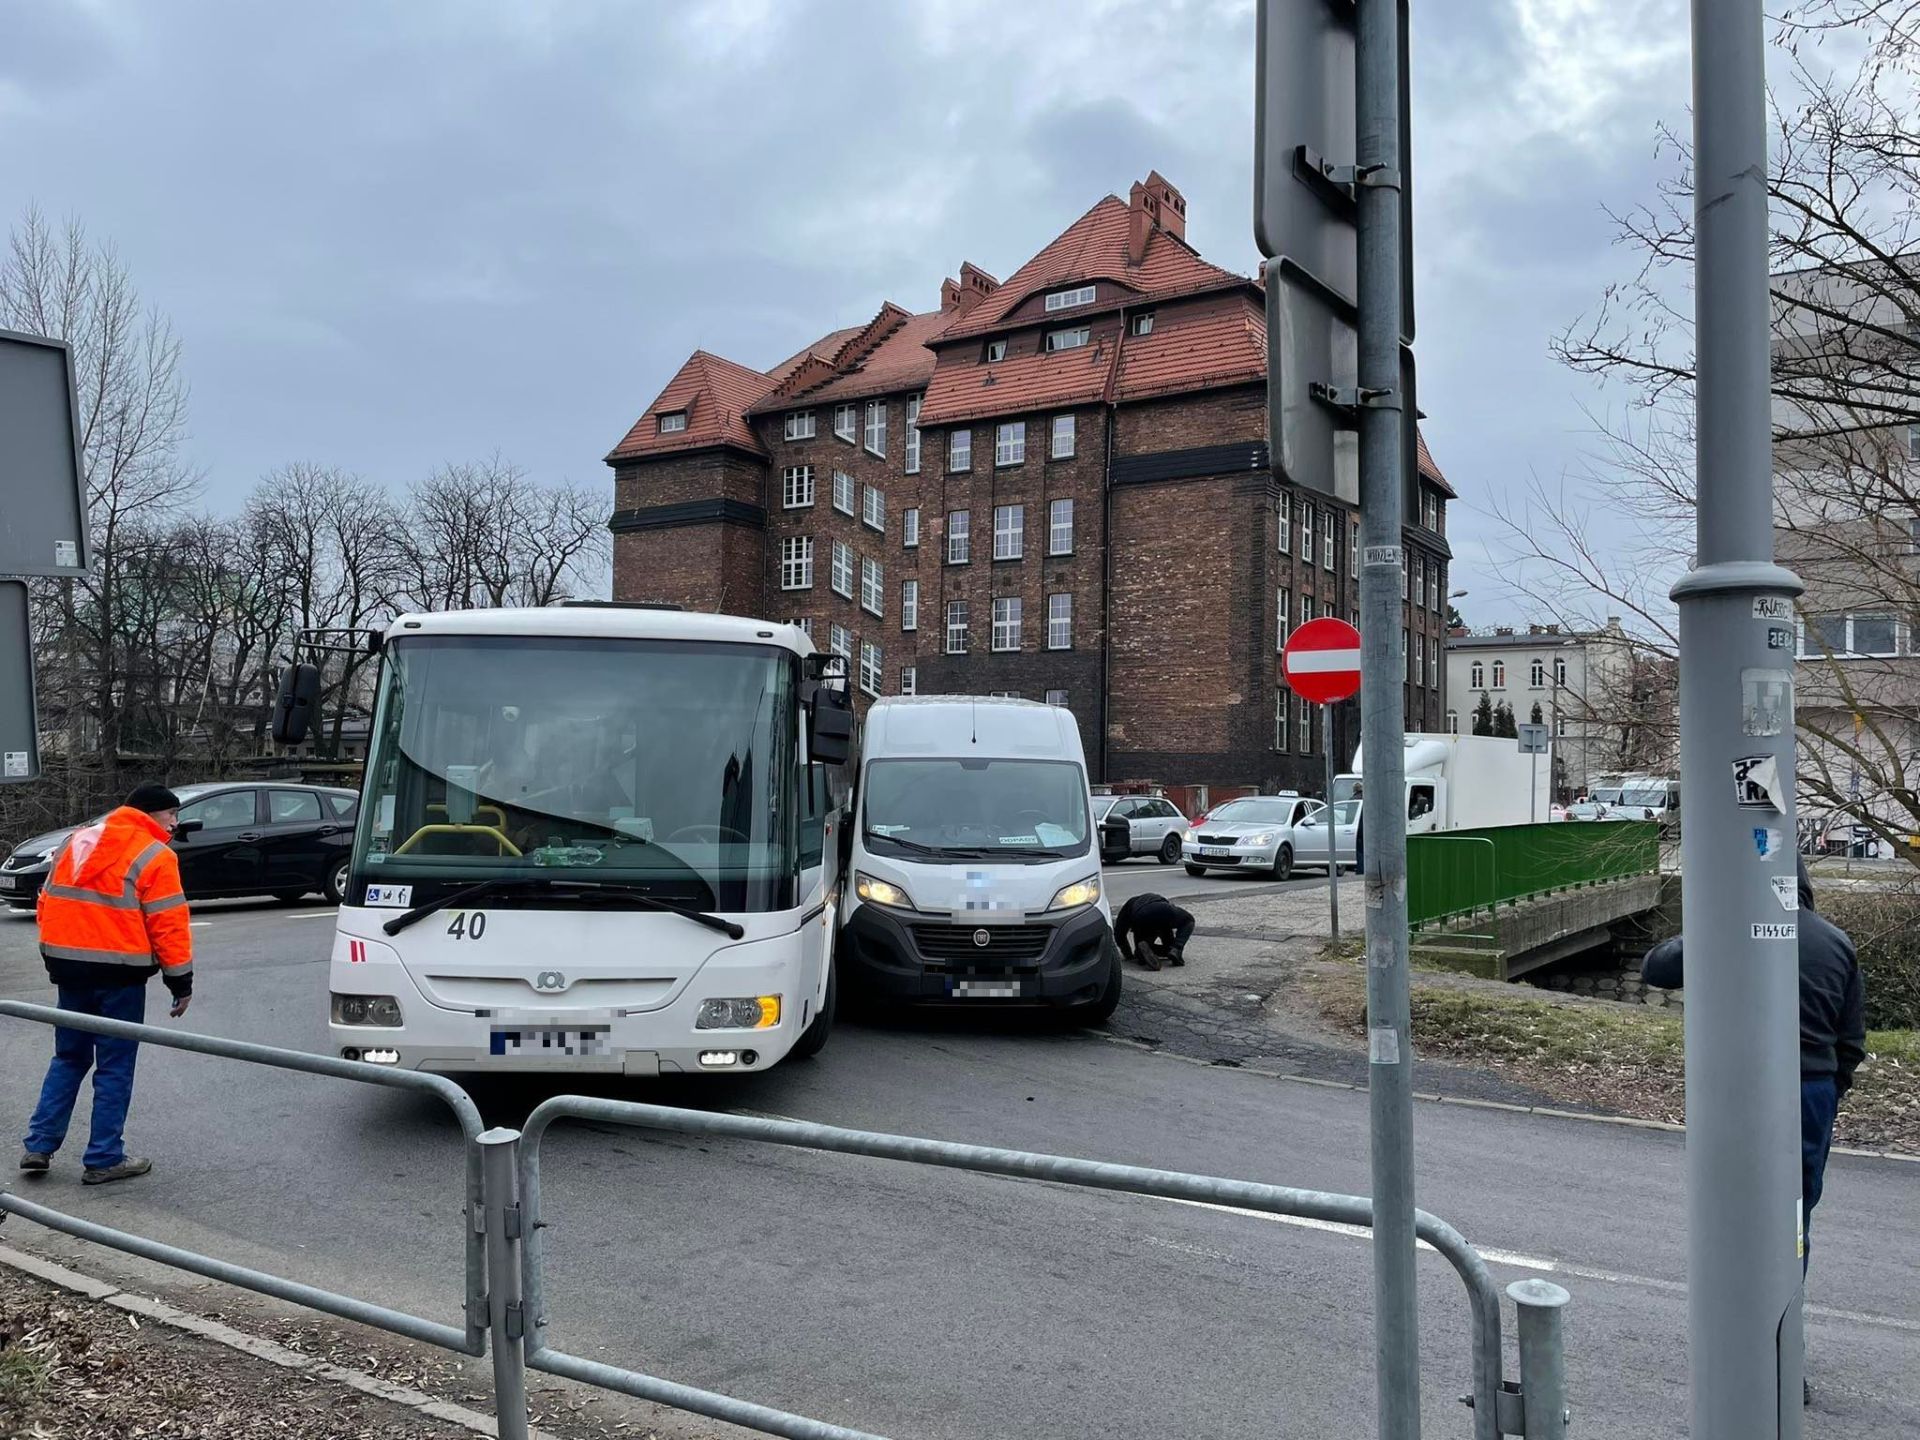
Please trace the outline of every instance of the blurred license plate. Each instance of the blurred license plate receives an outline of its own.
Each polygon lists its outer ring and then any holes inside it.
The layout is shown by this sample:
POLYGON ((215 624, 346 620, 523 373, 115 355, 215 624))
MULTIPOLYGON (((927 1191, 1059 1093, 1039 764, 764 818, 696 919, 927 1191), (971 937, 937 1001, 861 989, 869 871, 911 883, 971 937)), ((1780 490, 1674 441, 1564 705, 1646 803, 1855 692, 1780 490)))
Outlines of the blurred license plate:
POLYGON ((952 980, 950 993, 956 997, 983 998, 1019 998, 1023 992, 1019 981, 1010 979, 970 980, 952 980))
POLYGON ((1199 853, 1205 857, 1230 858, 1233 852, 1230 848, 1214 846, 1202 846, 1199 853))
POLYGON ((542 1027, 496 1028, 491 1032, 490 1053, 496 1056, 548 1056, 557 1057, 602 1055, 608 1053, 608 1031, 604 1029, 569 1029, 542 1027))
POLYGON ((13 876, 0 876, 0 890, 12 891, 20 888, 21 883, 19 877, 13 876))

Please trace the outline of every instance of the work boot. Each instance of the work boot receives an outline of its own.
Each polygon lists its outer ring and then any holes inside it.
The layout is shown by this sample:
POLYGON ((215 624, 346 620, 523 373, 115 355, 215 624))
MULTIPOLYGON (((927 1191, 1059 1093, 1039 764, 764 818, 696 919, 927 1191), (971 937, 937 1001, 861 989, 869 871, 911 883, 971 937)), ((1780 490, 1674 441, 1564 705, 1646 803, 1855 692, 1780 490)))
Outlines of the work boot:
POLYGON ((1142 946, 1137 953, 1137 957, 1144 966, 1153 971, 1159 971, 1162 967, 1160 959, 1150 946, 1142 946))
POLYGON ((19 1162, 18 1170, 31 1174, 44 1174, 49 1170, 51 1157, 47 1154, 24 1149, 19 1162))
POLYGON ((145 1158, 129 1157, 114 1166, 100 1169, 88 1168, 83 1173, 83 1183, 87 1185, 100 1185, 147 1175, 151 1168, 151 1161, 145 1158))
POLYGON ((1169 961, 1175 967, 1182 967, 1186 964, 1182 947, 1176 947, 1170 952, 1169 961))

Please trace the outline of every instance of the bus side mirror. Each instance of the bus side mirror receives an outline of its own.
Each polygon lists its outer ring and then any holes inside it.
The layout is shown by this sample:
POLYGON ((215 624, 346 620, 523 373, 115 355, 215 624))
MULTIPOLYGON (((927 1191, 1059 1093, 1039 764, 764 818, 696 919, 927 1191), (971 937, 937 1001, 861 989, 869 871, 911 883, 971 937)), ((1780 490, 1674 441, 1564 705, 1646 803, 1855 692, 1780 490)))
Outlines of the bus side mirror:
POLYGON ((850 760, 852 752, 853 716, 848 699, 844 694, 823 688, 816 695, 809 731, 809 759, 814 763, 843 766, 850 760))
POLYGON ((282 673, 272 716, 271 733, 275 742, 284 745, 299 745, 306 738, 318 700, 321 680, 319 668, 309 662, 289 665, 282 673))

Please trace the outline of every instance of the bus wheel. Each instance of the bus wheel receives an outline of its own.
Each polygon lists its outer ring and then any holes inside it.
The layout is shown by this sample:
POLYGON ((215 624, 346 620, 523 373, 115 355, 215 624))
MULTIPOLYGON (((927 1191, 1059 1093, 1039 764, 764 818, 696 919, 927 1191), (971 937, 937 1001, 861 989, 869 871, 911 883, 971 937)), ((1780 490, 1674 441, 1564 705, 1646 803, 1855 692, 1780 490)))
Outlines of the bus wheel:
POLYGON ((818 1012, 790 1052, 794 1057, 804 1059, 817 1055, 827 1043, 837 1011, 837 967, 830 960, 828 983, 824 999, 818 1012))

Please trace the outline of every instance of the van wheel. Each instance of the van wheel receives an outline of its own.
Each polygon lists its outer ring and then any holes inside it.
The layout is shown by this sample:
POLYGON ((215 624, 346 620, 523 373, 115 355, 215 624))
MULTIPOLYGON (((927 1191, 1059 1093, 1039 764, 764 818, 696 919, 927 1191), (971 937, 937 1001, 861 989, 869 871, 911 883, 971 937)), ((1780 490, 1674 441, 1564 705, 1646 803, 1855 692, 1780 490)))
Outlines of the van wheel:
POLYGON ((1170 865, 1179 861, 1182 849, 1180 837, 1176 834, 1170 833, 1164 839, 1158 854, 1159 864, 1170 865))
POLYGON ((1093 1002, 1074 1008, 1067 1013, 1070 1024, 1077 1026, 1090 1026, 1103 1024, 1112 1016, 1120 1000, 1123 986, 1123 967, 1119 947, 1110 939, 1105 947, 1108 960, 1108 977, 1100 996, 1093 1002))
POLYGON ((817 1055, 824 1048, 830 1035, 837 1009, 837 968, 830 959, 828 982, 824 998, 819 1010, 790 1052, 796 1058, 807 1059, 817 1055))
POLYGON ((1283 842, 1278 849, 1272 869, 1272 875, 1275 880, 1288 880, 1293 872, 1293 851, 1290 845, 1283 842))
POLYGON ((1204 878, 1208 872, 1203 866, 1191 863, 1187 863, 1184 868, 1188 875, 1197 878, 1204 878))

